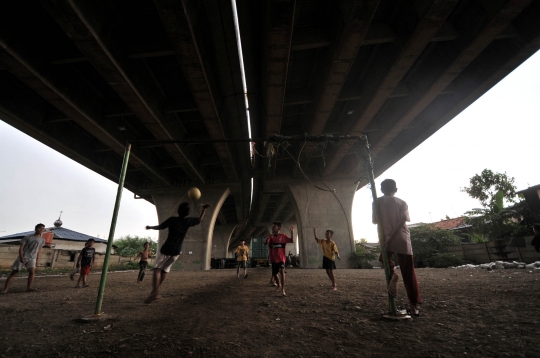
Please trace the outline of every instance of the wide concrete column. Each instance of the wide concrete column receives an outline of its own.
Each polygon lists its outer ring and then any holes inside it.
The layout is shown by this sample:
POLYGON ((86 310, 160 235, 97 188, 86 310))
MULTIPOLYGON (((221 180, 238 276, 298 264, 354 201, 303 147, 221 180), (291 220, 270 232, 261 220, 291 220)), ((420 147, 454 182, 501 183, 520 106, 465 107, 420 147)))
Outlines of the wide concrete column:
MULTIPOLYGON (((206 270, 210 269, 210 261, 212 253, 212 239, 215 225, 218 214, 225 200, 230 193, 230 188, 221 186, 214 185, 207 187, 199 187, 202 193, 202 197, 196 201, 191 200, 187 195, 187 188, 180 188, 153 192, 152 197, 157 211, 159 223, 161 223, 171 216, 177 216, 177 209, 179 204, 184 201, 190 203, 191 209, 189 216, 198 217, 202 210, 200 204, 207 203, 213 205, 207 211, 200 225, 190 228, 185 238, 180 256, 177 262, 180 264, 182 269, 193 270, 206 270)), ((158 242, 158 252, 168 235, 168 229, 160 230, 158 242)))
POLYGON ((212 241, 211 258, 225 258, 229 257, 228 247, 233 233, 237 226, 229 224, 225 225, 215 226, 212 241))
POLYGON ((338 268, 346 268, 353 267, 351 257, 355 250, 352 226, 352 204, 357 185, 349 180, 345 181, 334 181, 314 182, 318 187, 327 188, 332 191, 323 191, 308 183, 291 183, 287 185, 287 192, 293 203, 298 230, 299 250, 300 263, 302 268, 318 268, 322 266, 322 251, 313 238, 313 228, 317 228, 318 238, 324 238, 325 230, 330 229, 334 231, 333 239, 336 243, 341 256, 342 260, 337 262, 338 268))

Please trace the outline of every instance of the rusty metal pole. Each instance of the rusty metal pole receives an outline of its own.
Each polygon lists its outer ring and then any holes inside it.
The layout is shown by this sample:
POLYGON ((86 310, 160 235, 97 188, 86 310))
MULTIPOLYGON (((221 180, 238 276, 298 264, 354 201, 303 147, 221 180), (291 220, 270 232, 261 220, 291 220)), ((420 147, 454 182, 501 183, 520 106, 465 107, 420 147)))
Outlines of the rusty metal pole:
MULTIPOLYGON (((373 200, 373 209, 375 213, 377 219, 377 223, 378 235, 380 247, 381 255, 383 259, 384 268, 386 279, 387 287, 391 279, 391 275, 388 258, 385 248, 385 240, 380 218, 380 215, 374 176, 373 164, 368 141, 366 136, 363 136, 363 140, 365 145, 366 157, 368 161, 368 165, 367 172, 372 194, 373 200)), ((388 293, 389 305, 389 313, 392 315, 397 315, 397 310, 394 298, 388 293)))
POLYGON ((109 233, 106 252, 103 265, 97 300, 95 309, 94 316, 99 316, 103 313, 101 310, 105 287, 111 250, 112 250, 112 246, 114 235, 122 194, 126 174, 128 165, 131 148, 131 144, 127 143, 120 175, 117 193, 115 205, 109 233))

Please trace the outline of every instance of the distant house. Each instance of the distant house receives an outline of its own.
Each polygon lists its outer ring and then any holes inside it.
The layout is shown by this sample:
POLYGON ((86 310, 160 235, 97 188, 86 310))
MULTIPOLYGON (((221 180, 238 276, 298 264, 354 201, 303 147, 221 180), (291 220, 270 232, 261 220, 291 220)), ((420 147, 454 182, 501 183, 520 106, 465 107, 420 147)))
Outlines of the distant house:
MULTIPOLYGON (((96 253, 103 254, 106 252, 107 242, 106 240, 81 233, 62 227, 63 222, 59 219, 54 222, 54 226, 45 229, 54 234, 51 248, 43 249, 38 266, 57 267, 64 267, 72 265, 81 249, 84 247, 84 243, 89 239, 94 239, 95 245, 96 253)), ((0 267, 10 267, 18 254, 18 247, 21 239, 28 235, 34 234, 34 230, 30 231, 0 237, 0 267)))
POLYGON ((422 225, 430 225, 437 229, 453 231, 455 235, 462 237, 463 241, 469 241, 469 235, 472 234, 472 225, 466 224, 466 218, 462 216, 462 217, 448 219, 428 224, 422 223, 418 223, 407 225, 409 229, 421 226, 422 225))
MULTIPOLYGON (((105 253, 107 244, 107 240, 102 239, 81 233, 62 227, 63 222, 59 219, 54 222, 54 227, 46 228, 46 231, 51 231, 54 235, 52 244, 52 248, 59 250, 75 250, 79 251, 84 247, 84 243, 89 239, 94 239, 96 252, 105 253)), ((4 244, 11 243, 16 244, 23 238, 28 235, 33 235, 34 230, 31 231, 23 232, 1 237, 0 238, 0 244, 4 244)))
POLYGON ((533 217, 534 223, 540 223, 540 185, 535 185, 524 190, 518 191, 517 194, 521 194, 524 197, 533 217))

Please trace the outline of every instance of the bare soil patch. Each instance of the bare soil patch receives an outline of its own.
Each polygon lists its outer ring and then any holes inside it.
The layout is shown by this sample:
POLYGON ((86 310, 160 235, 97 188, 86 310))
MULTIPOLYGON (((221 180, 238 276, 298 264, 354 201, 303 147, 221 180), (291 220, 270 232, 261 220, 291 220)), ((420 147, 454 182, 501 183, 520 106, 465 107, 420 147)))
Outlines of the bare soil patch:
MULTIPOLYGON (((0 295, 0 357, 7 357, 236 357, 406 357, 540 357, 540 273, 527 270, 497 270, 417 269, 424 302, 420 317, 404 321, 388 321, 381 318, 387 305, 383 270, 336 270, 338 291, 329 290, 330 282, 323 270, 287 269, 287 297, 281 297, 269 284, 270 268, 250 269, 248 279, 237 278, 235 270, 213 270, 205 272, 174 271, 169 274, 162 288, 163 298, 149 305, 142 304, 150 290, 150 271, 141 285, 136 284, 137 272, 109 273, 102 311, 116 318, 105 322, 77 323, 76 318, 93 314, 100 275, 90 275, 91 288, 75 289, 68 276, 36 278, 35 285, 39 292, 25 293, 26 279, 16 278, 8 294, 0 295)), ((404 287, 400 281, 398 305, 407 306, 404 287)))

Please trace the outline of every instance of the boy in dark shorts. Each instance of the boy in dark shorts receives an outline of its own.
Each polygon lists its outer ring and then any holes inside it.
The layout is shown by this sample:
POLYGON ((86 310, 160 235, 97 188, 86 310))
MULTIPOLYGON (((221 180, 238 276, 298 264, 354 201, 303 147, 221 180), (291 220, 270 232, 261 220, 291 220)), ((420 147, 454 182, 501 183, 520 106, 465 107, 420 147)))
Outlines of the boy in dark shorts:
POLYGON ((95 248, 93 248, 94 243, 94 239, 88 239, 88 240, 84 248, 82 249, 78 259, 77 265, 80 265, 81 269, 80 270, 80 276, 76 285, 75 288, 81 288, 80 283, 82 279, 83 288, 91 287, 87 283, 87 277, 90 273, 92 265, 94 264, 95 256, 95 248))
POLYGON ((285 278, 286 248, 286 243, 293 243, 294 229, 293 225, 290 227, 291 237, 281 233, 280 232, 282 226, 282 222, 274 222, 272 228, 272 234, 266 239, 265 244, 269 246, 269 252, 270 262, 272 266, 272 274, 277 286, 276 291, 280 289, 283 296, 286 296, 285 289, 285 278), (280 277, 277 276, 279 272, 280 277))
MULTIPOLYGON (((76 276, 80 271, 80 262, 78 259, 76 262, 75 269, 70 275, 70 280, 73 281, 74 281, 75 274, 76 276)), ((88 244, 88 242, 86 242, 84 246, 86 248, 88 244)))
POLYGON ((207 204, 202 205, 203 210, 198 218, 192 217, 186 217, 189 213, 190 209, 189 203, 183 201, 179 206, 177 211, 179 216, 169 218, 164 222, 156 226, 146 226, 146 229, 161 230, 169 228, 168 237, 161 247, 160 252, 156 259, 153 276, 153 290, 144 302, 145 304, 149 304, 155 300, 160 298, 159 289, 164 280, 174 263, 178 258, 182 249, 182 245, 189 228, 199 224, 203 218, 206 211, 211 205, 207 204))
POLYGON ((245 245, 245 241, 243 240, 242 239, 241 244, 237 248, 235 252, 237 260, 237 277, 239 277, 239 272, 240 268, 243 268, 244 272, 244 278, 247 278, 247 263, 249 259, 249 247, 245 245))
POLYGON ((137 283, 141 283, 145 275, 145 272, 147 268, 148 264, 148 258, 152 257, 151 256, 151 253, 149 249, 151 243, 147 242, 144 245, 144 250, 139 252, 137 256, 134 258, 137 259, 140 255, 140 259, 139 266, 140 270, 138 276, 137 283))
POLYGON ((335 261, 335 257, 337 254, 338 259, 341 260, 337 247, 336 243, 332 240, 333 234, 333 230, 327 230, 325 234, 326 240, 318 239, 316 232, 317 228, 313 229, 315 241, 322 247, 323 253, 323 267, 326 271, 326 272, 332 283, 331 290, 337 290, 335 278, 333 270, 336 269, 335 261))

